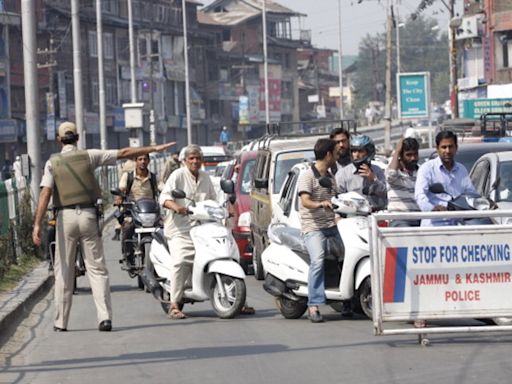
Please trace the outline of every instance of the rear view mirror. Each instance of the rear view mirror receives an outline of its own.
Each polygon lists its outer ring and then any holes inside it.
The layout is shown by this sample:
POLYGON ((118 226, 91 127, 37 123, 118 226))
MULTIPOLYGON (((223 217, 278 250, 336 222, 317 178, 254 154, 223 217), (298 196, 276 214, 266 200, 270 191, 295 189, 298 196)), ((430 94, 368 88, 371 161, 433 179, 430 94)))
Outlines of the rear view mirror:
POLYGON ((228 199, 228 200, 231 205, 235 204, 236 200, 236 196, 235 194, 231 194, 228 199))
POLYGON ((110 190, 110 191, 112 195, 119 196, 123 195, 122 194, 122 192, 117 188, 113 189, 110 190))
POLYGON ((440 183, 435 183, 429 186, 429 190, 430 192, 435 194, 446 193, 446 192, 443 185, 440 183))
POLYGON ((332 182, 331 178, 326 176, 323 176, 319 178, 319 183, 322 187, 327 188, 332 188, 332 182))
POLYGON ((234 183, 232 180, 227 180, 223 179, 220 181, 220 185, 223 192, 227 194, 232 194, 235 192, 234 183))
POLYGON ((254 182, 254 186, 259 189, 264 189, 268 188, 268 179, 265 179, 261 178, 259 179, 255 179, 254 182))
POLYGON ((176 199, 182 199, 186 198, 186 195, 184 191, 179 189, 176 189, 171 192, 172 197, 176 199))

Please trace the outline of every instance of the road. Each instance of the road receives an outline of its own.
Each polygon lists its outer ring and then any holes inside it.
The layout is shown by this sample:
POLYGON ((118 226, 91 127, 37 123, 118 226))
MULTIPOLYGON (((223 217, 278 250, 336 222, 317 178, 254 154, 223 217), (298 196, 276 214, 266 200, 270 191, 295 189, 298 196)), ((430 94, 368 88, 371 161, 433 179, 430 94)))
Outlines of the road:
POLYGON ((304 317, 298 320, 286 320, 280 316, 272 299, 252 276, 247 277, 249 303, 257 308, 256 315, 227 320, 216 319, 209 303, 184 306, 189 318, 181 321, 167 319, 160 306, 150 295, 136 289, 136 282, 121 271, 117 262, 120 254, 118 242, 112 242, 108 233, 104 238, 111 278, 114 312, 113 333, 98 332, 94 304, 85 277, 79 279, 79 294, 74 297, 68 333, 55 333, 52 329, 53 308, 51 292, 35 307, 31 316, 24 321, 14 336, 0 351, 0 383, 54 384, 59 383, 235 383, 410 383, 507 383, 512 373, 509 355, 512 339, 511 335, 441 335, 432 337, 432 347, 420 347, 413 336, 373 336, 371 322, 360 315, 346 321, 329 307, 322 307, 327 322, 313 325, 304 317))

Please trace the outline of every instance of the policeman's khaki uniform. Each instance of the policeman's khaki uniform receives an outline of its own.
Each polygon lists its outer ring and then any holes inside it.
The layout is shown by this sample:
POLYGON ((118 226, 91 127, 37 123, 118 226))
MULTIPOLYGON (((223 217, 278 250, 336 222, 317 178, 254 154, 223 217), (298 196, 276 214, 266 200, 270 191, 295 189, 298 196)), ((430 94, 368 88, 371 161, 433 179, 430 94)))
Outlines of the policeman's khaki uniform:
POLYGON ((67 328, 72 301, 77 243, 80 242, 87 272, 96 306, 98 323, 102 321, 112 319, 112 314, 109 278, 104 257, 103 246, 98 220, 94 204, 101 193, 94 175, 95 168, 102 165, 115 165, 117 158, 117 150, 92 150, 80 151, 73 145, 64 145, 60 154, 54 154, 46 163, 42 180, 40 186, 52 188, 54 207, 58 210, 56 232, 56 253, 54 269, 55 277, 54 297, 55 301, 55 317, 54 326, 61 328, 67 328))
MULTIPOLYGON (((196 222, 191 220, 187 215, 180 215, 170 209, 164 221, 164 232, 167 239, 171 255, 172 264, 171 269, 171 302, 176 303, 181 302, 183 295, 185 283, 191 274, 195 252, 194 246, 190 236, 190 231, 196 222)), ((197 180, 188 168, 184 167, 174 171, 167 180, 158 200, 162 206, 168 200, 172 200, 181 205, 186 206, 190 205, 190 201, 183 199, 174 199, 171 194, 172 190, 177 189, 183 190, 188 198, 197 202, 207 200, 216 200, 216 194, 212 183, 209 176, 206 172, 199 170, 199 174, 197 180)))

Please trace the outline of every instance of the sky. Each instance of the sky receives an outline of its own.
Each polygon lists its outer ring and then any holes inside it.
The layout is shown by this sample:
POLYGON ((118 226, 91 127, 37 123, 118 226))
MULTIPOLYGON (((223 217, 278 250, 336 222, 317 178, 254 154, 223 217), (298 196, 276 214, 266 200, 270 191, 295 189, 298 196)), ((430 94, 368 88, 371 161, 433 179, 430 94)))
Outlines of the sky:
MULTIPOLYGON (((298 29, 310 29, 312 33, 312 42, 315 47, 338 50, 339 45, 338 16, 338 0, 274 0, 274 1, 295 11, 308 15, 302 18, 300 27, 297 20, 292 20, 292 25, 294 36, 298 36, 298 29)), ((385 11, 386 0, 363 0, 359 5, 357 0, 341 0, 342 16, 342 54, 347 55, 357 55, 359 42, 368 33, 372 35, 385 31, 386 9, 385 11)), ((448 12, 441 0, 437 0, 424 14, 435 17, 439 22, 440 30, 448 30, 448 12)), ((400 20, 406 22, 410 21, 410 16, 416 9, 421 0, 396 0, 400 3, 399 14, 400 20)), ((210 4, 214 0, 203 0, 204 5, 210 4)), ((462 0, 455 0, 457 5, 461 6, 462 0)))

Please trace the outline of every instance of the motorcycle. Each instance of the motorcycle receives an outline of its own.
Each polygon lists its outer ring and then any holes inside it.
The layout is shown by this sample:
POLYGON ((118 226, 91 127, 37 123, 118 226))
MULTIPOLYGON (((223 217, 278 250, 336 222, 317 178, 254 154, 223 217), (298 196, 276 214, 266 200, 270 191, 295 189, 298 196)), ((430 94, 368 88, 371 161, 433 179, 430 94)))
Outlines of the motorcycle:
POLYGON ((123 265, 121 268, 126 271, 131 278, 137 277, 137 284, 139 289, 148 289, 145 285, 140 275, 146 265, 146 261, 149 260, 150 247, 153 239, 152 234, 161 228, 161 223, 160 208, 157 202, 151 198, 141 198, 136 201, 132 201, 122 192, 118 189, 111 189, 113 195, 122 197, 123 201, 114 216, 122 226, 128 217, 132 222, 134 226, 133 238, 123 239, 122 249, 126 249, 126 243, 133 243, 133 254, 125 255, 118 262, 123 265))
MULTIPOLYGON (((54 270, 55 257, 56 245, 56 214, 55 210, 51 210, 49 214, 47 223, 48 227, 47 228, 48 232, 47 237, 47 258, 49 261, 49 270, 52 271, 54 270)), ((76 251, 75 266, 75 270, 73 288, 73 294, 76 294, 78 290, 77 283, 78 277, 84 276, 86 272, 85 264, 81 248, 80 242, 78 241, 76 251)))
MULTIPOLYGON (((331 201, 335 212, 345 217, 337 222, 337 226, 343 242, 344 251, 336 242, 328 242, 324 263, 325 275, 325 294, 328 304, 338 311, 342 301, 354 300, 359 308, 367 317, 372 318, 372 311, 369 244, 368 216, 371 212, 370 204, 366 198, 355 192, 349 192, 333 197, 331 201)), ((292 319, 300 318, 307 309, 309 257, 299 229, 278 223, 269 225, 268 233, 271 243, 262 254, 263 266, 266 272, 264 288, 268 293, 276 297, 276 304, 281 313, 285 318, 292 319)))
MULTIPOLYGON (((176 199, 187 199, 192 203, 187 207, 190 219, 199 222, 189 232, 195 248, 195 254, 190 286, 186 287, 183 300, 180 304, 180 310, 185 303, 192 303, 210 300, 213 308, 218 317, 225 319, 234 317, 239 314, 245 302, 246 296, 245 274, 239 263, 240 259, 238 248, 230 230, 221 224, 228 214, 225 205, 212 200, 198 202, 188 199, 183 191, 179 190, 173 190, 171 195, 176 199)), ((152 233, 153 239, 151 244, 150 257, 152 269, 145 268, 141 275, 146 285, 161 304, 163 311, 168 313, 170 305, 171 273, 171 251, 162 230, 152 233)), ((232 194, 235 186, 231 180, 221 180, 221 188, 225 193, 232 194)))

